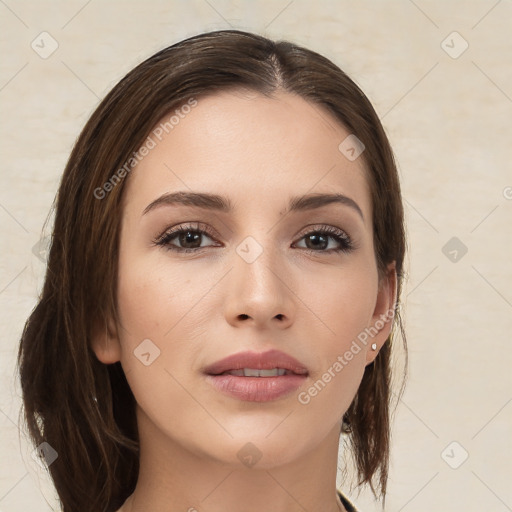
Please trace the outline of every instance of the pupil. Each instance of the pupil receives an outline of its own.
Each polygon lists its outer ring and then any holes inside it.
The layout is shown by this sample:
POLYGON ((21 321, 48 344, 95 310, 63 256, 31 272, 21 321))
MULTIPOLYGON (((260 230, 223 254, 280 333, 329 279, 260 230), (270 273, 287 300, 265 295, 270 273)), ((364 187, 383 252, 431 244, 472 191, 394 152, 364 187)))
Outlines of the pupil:
POLYGON ((196 242, 200 239, 201 235, 197 233, 193 235, 193 232, 187 231, 186 233, 182 233, 180 237, 180 244, 183 246, 188 247, 189 244, 194 244, 194 242, 196 242))
POLYGON ((319 246, 318 241, 321 244, 322 248, 325 248, 326 237, 323 235, 310 235, 306 240, 306 244, 309 248, 318 248, 319 246), (312 247, 310 247, 311 244, 307 242, 310 241, 313 240, 313 242, 312 247))

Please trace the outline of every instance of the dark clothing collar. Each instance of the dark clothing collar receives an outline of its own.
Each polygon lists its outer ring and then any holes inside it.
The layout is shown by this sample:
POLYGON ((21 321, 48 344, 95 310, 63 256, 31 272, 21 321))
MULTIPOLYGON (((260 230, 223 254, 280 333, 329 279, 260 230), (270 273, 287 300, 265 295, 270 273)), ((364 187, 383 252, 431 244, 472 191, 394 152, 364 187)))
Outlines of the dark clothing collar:
POLYGON ((357 510, 351 502, 338 490, 337 492, 344 507, 347 511, 348 512, 357 512, 357 510))

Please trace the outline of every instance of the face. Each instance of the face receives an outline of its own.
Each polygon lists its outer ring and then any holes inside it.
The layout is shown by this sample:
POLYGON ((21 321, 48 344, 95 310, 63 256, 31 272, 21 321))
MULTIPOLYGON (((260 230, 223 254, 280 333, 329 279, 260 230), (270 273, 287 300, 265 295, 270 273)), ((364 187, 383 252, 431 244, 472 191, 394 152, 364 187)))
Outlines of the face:
POLYGON ((391 278, 379 282, 373 243, 371 198, 363 159, 348 160, 337 147, 350 133, 323 109, 297 96, 282 92, 269 99, 255 92, 222 92, 200 99, 171 129, 154 131, 150 150, 131 173, 125 188, 120 242, 118 286, 119 323, 111 328, 109 339, 93 344, 98 358, 107 364, 120 360, 138 405, 138 413, 167 443, 179 445, 200 456, 236 466, 244 449, 258 451, 259 467, 270 467, 305 455, 340 428, 342 417, 356 394, 366 365, 371 362, 388 336, 391 322, 385 317, 394 303, 396 282, 391 278), (317 201, 323 194, 338 195, 339 201, 317 201), (313 195, 317 200, 299 199, 313 195))

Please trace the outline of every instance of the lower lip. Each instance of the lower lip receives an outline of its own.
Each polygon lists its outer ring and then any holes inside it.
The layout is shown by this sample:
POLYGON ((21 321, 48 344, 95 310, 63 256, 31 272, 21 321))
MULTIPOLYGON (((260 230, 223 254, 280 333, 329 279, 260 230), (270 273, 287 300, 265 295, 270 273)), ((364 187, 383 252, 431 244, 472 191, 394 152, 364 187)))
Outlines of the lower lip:
POLYGON ((306 375, 289 374, 287 375, 272 377, 243 377, 231 375, 208 375, 207 380, 218 390, 224 393, 240 400, 254 402, 266 402, 279 399, 297 390, 306 381, 306 375))

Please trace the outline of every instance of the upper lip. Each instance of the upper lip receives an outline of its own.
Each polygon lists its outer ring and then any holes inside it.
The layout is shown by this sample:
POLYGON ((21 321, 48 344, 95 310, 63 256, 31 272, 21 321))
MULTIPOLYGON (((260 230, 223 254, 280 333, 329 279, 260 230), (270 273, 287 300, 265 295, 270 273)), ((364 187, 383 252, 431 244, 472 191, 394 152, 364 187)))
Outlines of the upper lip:
POLYGON ((254 352, 242 352, 233 354, 210 365, 205 368, 204 372, 211 375, 218 375, 231 370, 237 370, 245 368, 258 369, 267 369, 280 368, 291 371, 296 374, 307 375, 308 371, 306 367, 296 359, 289 355, 279 350, 271 350, 262 353, 254 352))

